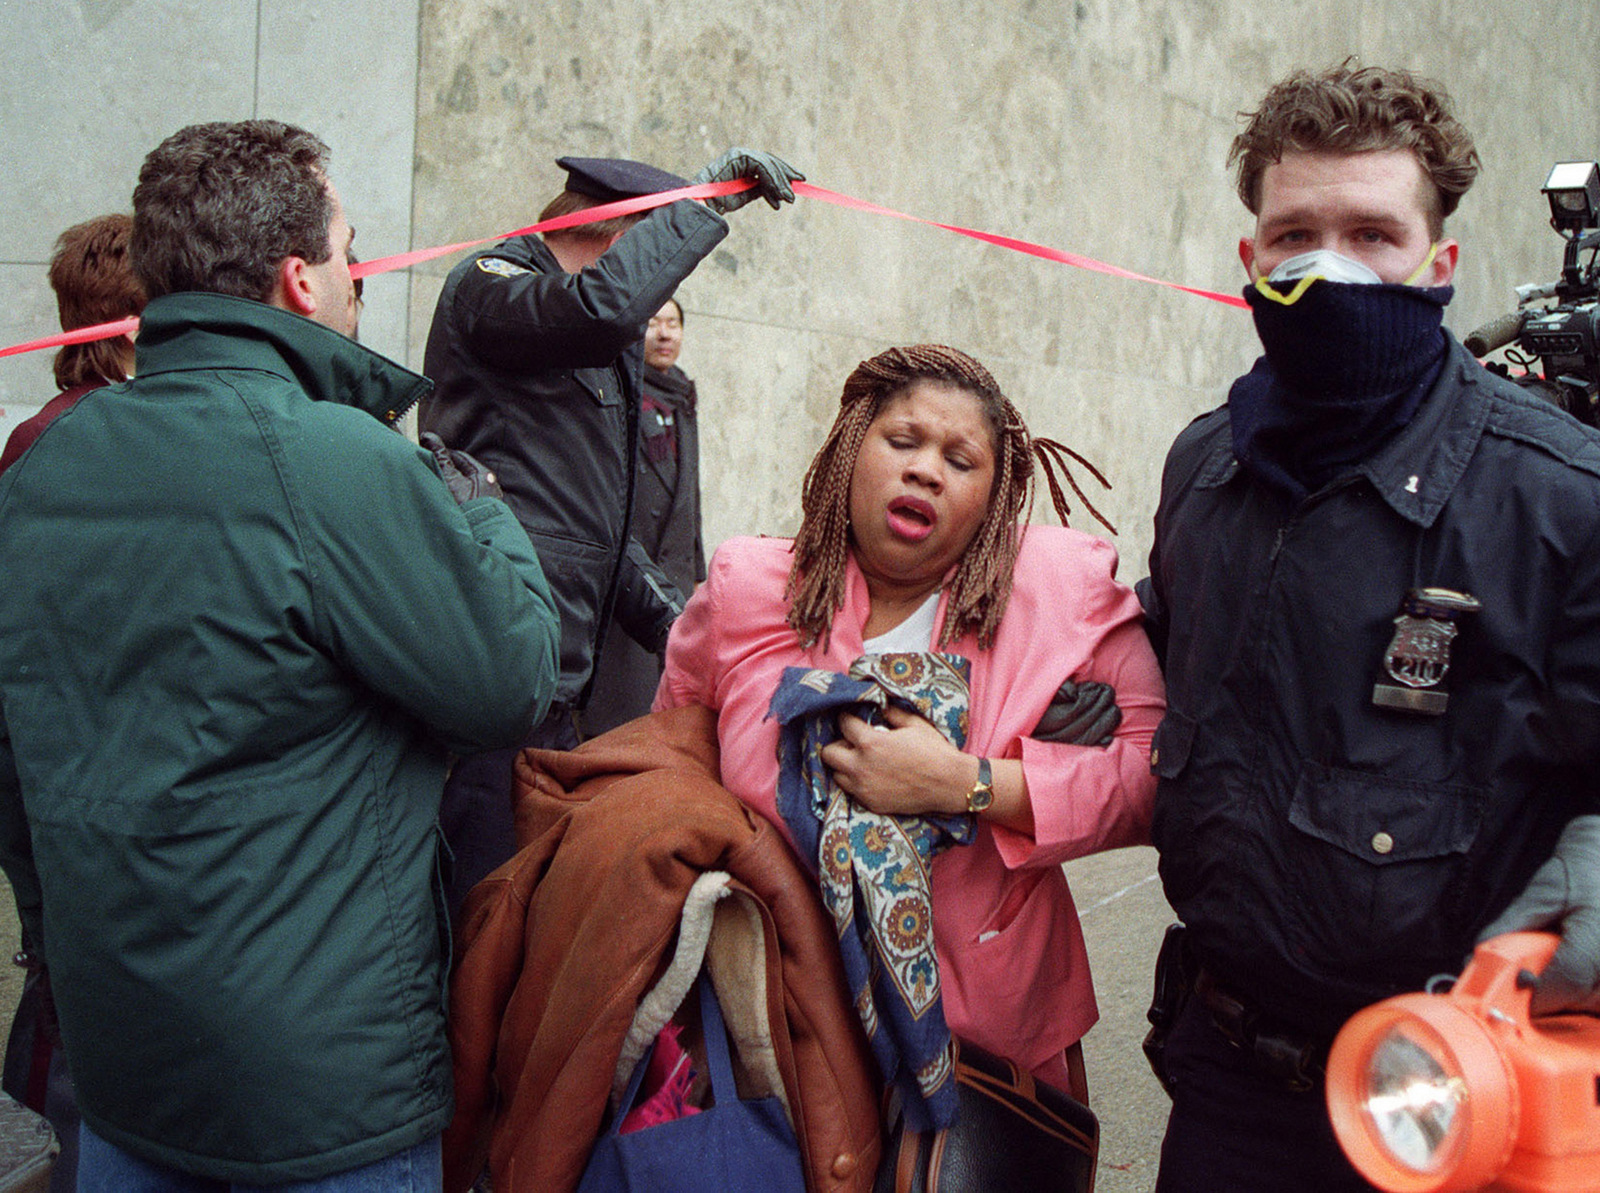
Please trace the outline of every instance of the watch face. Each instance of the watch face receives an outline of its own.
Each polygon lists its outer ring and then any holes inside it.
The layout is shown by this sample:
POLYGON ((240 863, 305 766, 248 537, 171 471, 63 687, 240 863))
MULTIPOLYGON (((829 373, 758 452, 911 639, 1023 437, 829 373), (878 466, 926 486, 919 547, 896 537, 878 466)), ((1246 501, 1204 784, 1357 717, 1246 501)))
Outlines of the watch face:
POLYGON ((967 802, 969 813, 978 813, 991 806, 994 797, 991 764, 987 758, 980 759, 977 780, 974 786, 968 793, 967 802))

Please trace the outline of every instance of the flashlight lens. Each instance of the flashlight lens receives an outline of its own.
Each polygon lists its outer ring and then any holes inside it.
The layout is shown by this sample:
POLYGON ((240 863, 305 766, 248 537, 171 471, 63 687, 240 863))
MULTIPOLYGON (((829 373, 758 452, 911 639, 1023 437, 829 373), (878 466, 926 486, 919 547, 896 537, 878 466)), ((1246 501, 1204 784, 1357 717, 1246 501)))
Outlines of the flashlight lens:
POLYGON ((1448 1071, 1439 1058, 1401 1028, 1389 1032, 1374 1049, 1367 1070, 1366 1111, 1379 1138, 1394 1159, 1419 1174, 1439 1171, 1451 1157, 1459 1140, 1465 1120, 1461 1113, 1469 1094, 1460 1073, 1448 1071))

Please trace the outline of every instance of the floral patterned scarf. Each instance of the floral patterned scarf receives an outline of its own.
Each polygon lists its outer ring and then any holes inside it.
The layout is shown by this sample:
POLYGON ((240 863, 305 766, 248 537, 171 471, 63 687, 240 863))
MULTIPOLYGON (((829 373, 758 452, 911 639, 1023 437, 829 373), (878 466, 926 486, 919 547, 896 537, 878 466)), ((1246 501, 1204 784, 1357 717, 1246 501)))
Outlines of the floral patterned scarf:
POLYGON ((969 660, 959 655, 921 652, 865 655, 844 675, 823 669, 786 668, 767 713, 780 721, 778 808, 805 858, 817 870, 823 901, 835 921, 851 993, 886 1083, 896 1085, 909 1123, 918 1131, 947 1126, 954 1122, 957 1099, 933 940, 930 865, 935 854, 952 845, 970 843, 977 833, 975 816, 891 816, 866 811, 836 786, 819 753, 839 736, 837 714, 850 711, 872 723, 882 723, 881 709, 892 703, 926 718, 958 748, 965 744, 969 723, 969 660))

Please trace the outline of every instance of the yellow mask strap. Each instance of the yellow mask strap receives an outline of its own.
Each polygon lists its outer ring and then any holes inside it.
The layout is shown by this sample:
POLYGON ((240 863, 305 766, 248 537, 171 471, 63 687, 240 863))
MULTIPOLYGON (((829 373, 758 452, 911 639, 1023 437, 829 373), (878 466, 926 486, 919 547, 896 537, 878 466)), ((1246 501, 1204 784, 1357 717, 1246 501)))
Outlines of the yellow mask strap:
POLYGON ((1323 279, 1321 275, 1311 274, 1300 278, 1287 294, 1281 294, 1275 290, 1265 276, 1258 276, 1253 284, 1258 292, 1266 298, 1286 306, 1292 305, 1300 299, 1312 283, 1323 279))
POLYGON ((1402 284, 1409 286, 1415 285, 1423 275, 1434 262, 1440 247, 1438 242, 1433 242, 1424 260, 1414 272, 1402 284))
MULTIPOLYGON (((1325 280, 1320 274, 1310 274, 1300 278, 1286 294, 1281 294, 1275 290, 1265 276, 1257 276, 1254 283, 1256 289, 1263 296, 1282 305, 1289 306, 1297 303, 1314 281, 1325 280)), ((1408 286, 1416 285, 1435 260, 1440 246, 1438 242, 1433 242, 1423 261, 1411 275, 1406 278, 1402 284, 1408 286)))

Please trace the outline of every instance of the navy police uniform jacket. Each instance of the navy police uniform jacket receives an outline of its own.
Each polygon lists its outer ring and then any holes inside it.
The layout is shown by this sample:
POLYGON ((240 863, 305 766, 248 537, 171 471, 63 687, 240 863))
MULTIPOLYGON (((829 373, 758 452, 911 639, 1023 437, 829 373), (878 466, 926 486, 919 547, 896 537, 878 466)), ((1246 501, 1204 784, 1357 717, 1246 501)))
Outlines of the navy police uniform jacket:
POLYGON ((1245 471, 1234 458, 1227 407, 1200 417, 1179 436, 1166 462, 1149 577, 1138 586, 1167 679, 1169 710, 1153 741, 1152 766, 1160 778, 1153 831, 1166 893, 1212 977, 1291 1026, 1328 1036, 1357 1008, 1461 968, 1481 928, 1521 891, 1570 817, 1600 807, 1600 435, 1482 367, 1453 340, 1441 375, 1412 421, 1352 471, 1298 502, 1245 471), (1435 585, 1475 596, 1482 610, 1459 616, 1434 691, 1447 693, 1442 714, 1401 711, 1373 703, 1375 684, 1401 687, 1389 669, 1406 670, 1397 622, 1407 591, 1435 585))
POLYGON ((426 348, 425 371, 437 388, 420 406, 419 429, 437 433, 450 447, 471 453, 497 475, 508 502, 532 540, 556 598, 562 621, 561 674, 556 701, 580 704, 612 610, 620 624, 648 650, 660 650, 683 598, 629 535, 640 397, 641 343, 649 319, 727 232, 727 222, 700 202, 680 201, 653 210, 591 267, 568 275, 538 236, 516 237, 471 255, 451 271, 441 292, 426 348))

